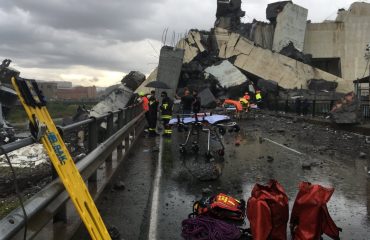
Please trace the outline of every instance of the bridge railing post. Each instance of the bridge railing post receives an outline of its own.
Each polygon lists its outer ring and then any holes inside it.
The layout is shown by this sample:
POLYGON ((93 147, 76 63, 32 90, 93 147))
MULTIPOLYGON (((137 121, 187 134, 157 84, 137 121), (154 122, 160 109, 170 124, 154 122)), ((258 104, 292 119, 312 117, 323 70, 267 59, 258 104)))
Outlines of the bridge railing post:
POLYGON ((316 100, 313 100, 312 105, 312 117, 315 117, 316 115, 316 100))
MULTIPOLYGON (((106 139, 108 139, 111 135, 112 137, 114 125, 114 114, 111 112, 110 111, 107 117, 106 124, 106 139)), ((110 164, 111 166, 112 160, 112 154, 110 154, 106 159, 106 164, 110 164)))
MULTIPOLYGON (((55 213, 53 217, 53 223, 60 222, 66 223, 67 221, 68 216, 67 215, 67 210, 66 203, 65 203, 61 205, 58 212, 55 213)), ((59 177, 53 165, 51 163, 52 173, 52 180, 54 180, 58 178, 59 177)), ((58 130, 58 131, 64 142, 65 139, 64 134, 64 133, 59 127, 58 130)))
MULTIPOLYGON (((97 147, 98 143, 98 126, 96 118, 92 117, 91 119, 93 120, 88 125, 88 152, 90 152, 94 150, 97 147)), ((88 181, 92 183, 97 181, 97 171, 96 171, 89 177, 88 181)))
MULTIPOLYGON (((124 116, 124 110, 122 109, 120 109, 118 113, 117 121, 117 125, 118 129, 120 129, 124 126, 125 122, 123 121, 125 121, 124 116)), ((122 143, 120 143, 117 147, 117 151, 120 152, 122 151, 123 147, 122 143)))

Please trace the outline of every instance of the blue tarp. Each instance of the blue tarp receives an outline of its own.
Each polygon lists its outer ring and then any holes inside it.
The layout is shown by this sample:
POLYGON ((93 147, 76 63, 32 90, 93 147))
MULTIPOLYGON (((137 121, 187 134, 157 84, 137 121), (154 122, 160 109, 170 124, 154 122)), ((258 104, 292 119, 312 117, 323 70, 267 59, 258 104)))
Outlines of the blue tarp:
MULTIPOLYGON (((204 117, 204 121, 203 119, 203 116, 199 116, 198 119, 198 121, 203 121, 209 122, 207 123, 213 124, 224 121, 230 120, 230 117, 225 115, 211 115, 213 116, 208 116, 204 117)), ((192 123, 196 122, 196 119, 193 117, 187 117, 183 118, 179 118, 182 120, 179 120, 185 124, 192 123)), ((169 124, 174 125, 172 124, 177 124, 178 120, 179 119, 175 118, 170 120, 169 124)))

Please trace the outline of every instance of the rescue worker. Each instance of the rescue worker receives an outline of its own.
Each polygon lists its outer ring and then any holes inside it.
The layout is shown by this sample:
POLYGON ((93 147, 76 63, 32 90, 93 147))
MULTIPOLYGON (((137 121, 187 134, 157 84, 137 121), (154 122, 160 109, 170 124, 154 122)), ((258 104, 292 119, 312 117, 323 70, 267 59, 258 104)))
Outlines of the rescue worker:
POLYGON ((183 114, 191 114, 192 110, 192 106, 194 102, 194 98, 191 94, 190 96, 190 92, 187 88, 184 92, 184 96, 181 97, 181 101, 183 114))
POLYGON ((194 100, 193 104, 192 108, 193 106, 193 112, 196 114, 200 112, 201 108, 201 100, 199 96, 198 95, 198 91, 194 90, 193 92, 193 96, 194 100))
POLYGON ((248 93, 249 92, 246 92, 243 97, 239 99, 240 102, 245 110, 245 112, 248 112, 250 108, 250 97, 248 93))
POLYGON ((148 112, 149 136, 153 137, 157 135, 156 130, 157 118, 158 110, 158 106, 159 104, 157 99, 156 99, 154 94, 151 94, 148 100, 149 100, 148 104, 149 108, 148 112))
POLYGON ((170 125, 169 124, 170 119, 171 121, 172 115, 173 105, 173 101, 169 98, 167 92, 163 91, 161 94, 162 99, 162 103, 160 107, 162 123, 163 123, 163 127, 164 131, 163 135, 165 136, 169 136, 172 134, 172 130, 170 125))
POLYGON ((143 111, 145 112, 145 117, 149 127, 149 102, 148 97, 143 93, 145 92, 139 92, 140 100, 140 101, 142 104, 143 111))
POLYGON ((262 108, 262 98, 261 91, 259 90, 257 90, 255 95, 256 103, 259 108, 262 108))
POLYGON ((245 92, 244 96, 242 97, 245 99, 249 102, 250 100, 250 96, 248 92, 245 92))

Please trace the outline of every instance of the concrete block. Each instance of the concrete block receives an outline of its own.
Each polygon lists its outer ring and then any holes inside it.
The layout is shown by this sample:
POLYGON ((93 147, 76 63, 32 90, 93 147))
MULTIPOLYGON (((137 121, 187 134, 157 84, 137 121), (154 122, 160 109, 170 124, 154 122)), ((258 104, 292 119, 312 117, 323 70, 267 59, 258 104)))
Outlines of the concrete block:
MULTIPOLYGON (((184 49, 175 48, 167 46, 161 47, 158 69, 157 80, 166 83, 172 89, 166 90, 170 98, 175 97, 175 92, 178 85, 180 75, 182 67, 184 55, 184 49)), ((159 92, 156 94, 160 94, 159 92)))
POLYGON ((212 75, 219 81, 220 85, 228 88, 230 87, 239 85, 247 81, 247 77, 238 69, 232 64, 227 60, 223 61, 218 65, 214 65, 205 69, 205 72, 210 74, 212 75))
POLYGON ((287 3, 284 7, 282 11, 277 15, 275 30, 273 44, 273 50, 280 52, 282 48, 283 48, 291 42, 293 43, 296 48, 302 51, 304 47, 305 33, 307 24, 307 20, 308 10, 295 4, 291 3, 287 3))

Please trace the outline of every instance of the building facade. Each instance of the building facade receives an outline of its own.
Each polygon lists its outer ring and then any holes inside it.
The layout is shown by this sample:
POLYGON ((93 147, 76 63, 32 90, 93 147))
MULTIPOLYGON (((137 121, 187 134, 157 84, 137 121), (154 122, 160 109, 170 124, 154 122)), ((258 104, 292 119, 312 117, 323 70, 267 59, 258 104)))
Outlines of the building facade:
POLYGON ((369 75, 369 71, 365 57, 364 57, 366 46, 370 41, 370 4, 363 2, 354 2, 348 10, 340 9, 335 21, 326 21, 322 23, 307 23, 304 45, 304 52, 313 55, 313 65, 324 70, 341 77, 349 81, 361 78, 365 75, 369 75))

